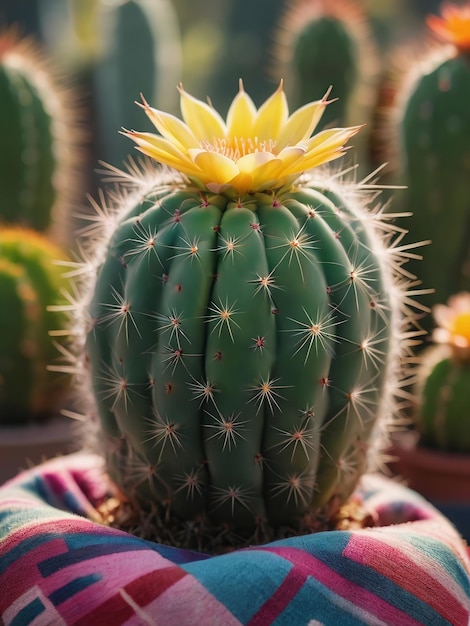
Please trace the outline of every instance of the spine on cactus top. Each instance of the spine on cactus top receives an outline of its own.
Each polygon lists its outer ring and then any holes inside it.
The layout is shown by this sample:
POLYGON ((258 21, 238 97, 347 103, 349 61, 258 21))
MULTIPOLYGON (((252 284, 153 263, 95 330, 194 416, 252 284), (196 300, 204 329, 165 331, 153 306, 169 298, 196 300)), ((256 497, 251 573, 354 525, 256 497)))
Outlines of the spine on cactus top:
POLYGON ((98 126, 99 151, 103 160, 121 167, 129 152, 128 144, 119 133, 122 127, 135 128, 139 123, 138 109, 134 104, 143 92, 165 109, 174 110, 176 106, 175 87, 181 80, 181 44, 177 17, 170 0, 114 0, 110 2, 99 2, 96 18, 96 30, 99 43, 99 52, 94 71, 94 86, 98 126))
POLYGON ((423 252, 423 262, 412 259, 408 269, 419 277, 425 287, 435 290, 422 301, 429 306, 446 300, 451 294, 470 288, 470 235, 468 182, 470 175, 470 109, 467 105, 470 95, 470 10, 468 6, 459 7, 443 4, 442 17, 432 16, 427 23, 444 43, 434 43, 425 57, 417 61, 408 59, 407 71, 395 98, 396 102, 390 120, 388 135, 398 139, 397 154, 401 183, 407 186, 406 196, 407 208, 412 214, 408 225, 414 239, 431 242, 423 252))
POLYGON ((382 442, 382 429, 393 411, 400 373, 399 353, 404 349, 403 327, 409 321, 409 298, 404 308, 403 281, 396 280, 405 257, 389 243, 396 229, 363 205, 368 186, 357 187, 317 169, 306 177, 303 172, 344 155, 344 144, 359 128, 325 130, 311 137, 328 103, 326 97, 289 114, 282 86, 258 109, 241 85, 224 121, 214 109, 180 89, 183 121, 143 103, 143 108, 161 135, 127 131, 142 152, 181 172, 165 182, 158 172, 129 192, 109 198, 117 213, 90 268, 91 278, 82 298, 85 314, 80 336, 84 358, 90 364, 91 412, 99 416, 101 442, 109 474, 136 509, 147 515, 145 525, 161 538, 176 521, 209 524, 200 531, 206 540, 225 527, 248 538, 259 532, 273 536, 282 528, 310 529, 323 526, 347 500, 382 442), (173 521, 159 526, 159 514, 173 521))
POLYGON ((68 211, 76 190, 78 176, 77 167, 78 125, 76 119, 76 106, 69 92, 59 86, 37 46, 30 39, 19 39, 13 31, 6 31, 0 37, 0 133, 1 137, 0 158, 0 223, 20 224, 41 231, 51 230, 50 234, 61 238, 69 227, 68 211))
POLYGON ((0 424, 14 424, 36 421, 46 418, 59 408, 59 403, 69 384, 69 377, 49 371, 48 367, 57 361, 58 353, 50 333, 66 326, 66 318, 63 312, 48 311, 47 307, 63 300, 62 290, 67 286, 61 275, 62 271, 54 262, 66 259, 64 253, 41 234, 31 230, 16 228, 1 228, 0 233, 0 297, 2 304, 0 311, 0 424))
POLYGON ((332 96, 336 99, 327 110, 322 119, 322 126, 358 123, 367 118, 367 113, 373 103, 373 91, 378 73, 377 53, 364 11, 355 0, 297 0, 290 3, 278 27, 278 42, 274 52, 275 61, 274 72, 277 78, 284 77, 286 81, 286 90, 297 107, 314 100, 318 93, 324 93, 333 85, 332 96))

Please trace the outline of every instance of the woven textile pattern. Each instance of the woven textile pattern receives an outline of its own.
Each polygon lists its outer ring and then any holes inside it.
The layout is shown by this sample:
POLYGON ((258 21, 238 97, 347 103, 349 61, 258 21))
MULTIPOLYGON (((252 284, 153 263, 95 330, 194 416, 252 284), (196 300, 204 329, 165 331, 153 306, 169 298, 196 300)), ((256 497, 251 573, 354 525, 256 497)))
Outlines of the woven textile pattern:
POLYGON ((51 461, 24 473, 0 488, 0 616, 5 626, 96 626, 135 626, 149 624, 168 626, 236 626, 359 625, 364 624, 402 626, 433 625, 468 626, 470 613, 470 564, 463 542, 448 521, 416 494, 388 479, 366 475, 355 497, 361 497, 376 522, 374 527, 361 530, 327 532, 287 539, 214 557, 152 543, 97 523, 96 506, 106 495, 100 459, 91 455, 77 454, 51 461))

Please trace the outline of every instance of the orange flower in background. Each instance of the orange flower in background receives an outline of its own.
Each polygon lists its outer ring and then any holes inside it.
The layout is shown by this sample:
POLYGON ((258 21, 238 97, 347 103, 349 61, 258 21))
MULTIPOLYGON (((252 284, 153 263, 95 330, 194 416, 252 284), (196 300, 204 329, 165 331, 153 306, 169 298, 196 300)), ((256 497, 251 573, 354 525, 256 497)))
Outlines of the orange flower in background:
POLYGON ((333 128, 313 134, 329 101, 328 93, 320 100, 307 104, 290 114, 282 84, 258 109, 240 83, 239 93, 234 97, 225 121, 212 106, 193 97, 180 87, 180 100, 182 120, 172 115, 153 108, 143 99, 142 108, 160 134, 129 131, 123 133, 135 141, 139 150, 163 164, 178 170, 200 188, 216 193, 244 194, 279 189, 293 183, 304 172, 342 156, 345 151, 345 144, 361 127, 333 128))
POLYGON ((449 298, 447 305, 436 305, 433 309, 433 314, 438 327, 433 332, 433 340, 437 343, 449 345, 458 357, 466 357, 470 356, 470 293, 466 292, 462 292, 449 298))
POLYGON ((470 53, 470 5, 462 6, 445 3, 441 10, 441 17, 431 15, 427 17, 426 22, 428 26, 438 38, 447 43, 453 44, 458 50, 470 53))

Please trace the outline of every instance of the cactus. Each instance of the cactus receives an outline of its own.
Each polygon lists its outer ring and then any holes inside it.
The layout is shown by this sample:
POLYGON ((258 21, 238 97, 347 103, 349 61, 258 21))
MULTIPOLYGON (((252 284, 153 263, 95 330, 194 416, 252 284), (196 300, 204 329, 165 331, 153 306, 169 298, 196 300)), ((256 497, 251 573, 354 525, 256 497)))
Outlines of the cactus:
POLYGON ((438 305, 434 308, 434 315, 439 327, 435 329, 433 336, 437 344, 429 348, 421 357, 416 390, 416 421, 423 445, 445 451, 470 453, 470 294, 466 292, 452 296, 449 300, 448 306, 438 305))
POLYGON ((47 367, 57 360, 57 350, 48 332, 65 327, 66 318, 63 312, 48 311, 47 307, 63 299, 60 292, 67 286, 59 268, 54 262, 65 259, 64 253, 36 231, 16 228, 2 228, 0 232, 0 297, 2 304, 0 311, 0 418, 1 424, 15 424, 43 420, 58 409, 58 404, 70 382, 68 377, 49 371, 47 367))
POLYGON ((108 3, 99 0, 96 18, 96 30, 101 47, 94 72, 94 85, 99 145, 98 149, 102 159, 119 166, 128 155, 128 144, 118 133, 121 127, 134 128, 139 122, 134 101, 139 98, 141 92, 148 94, 163 107, 171 109, 177 103, 173 96, 175 87, 181 80, 181 48, 177 18, 169 0, 114 0, 108 3))
POLYGON ((310 101, 334 85, 333 96, 338 99, 327 109, 322 119, 323 126, 355 123, 366 118, 367 111, 372 105, 373 90, 377 75, 377 54, 363 9, 352 0, 298 0, 290 3, 279 25, 278 44, 275 50, 275 73, 277 77, 285 77, 287 90, 292 100, 298 107, 310 101))
POLYGON ((468 185, 470 174, 470 111, 467 103, 470 96, 470 6, 455 7, 444 5, 441 18, 434 16, 428 20, 429 26, 446 42, 432 48, 422 61, 413 65, 397 95, 390 136, 397 135, 399 162, 403 167, 402 182, 408 187, 406 196, 409 210, 414 213, 409 222, 409 228, 414 239, 432 241, 424 252, 424 263, 412 259, 408 269, 420 278, 425 286, 434 289, 434 295, 426 297, 423 302, 429 306, 444 301, 453 293, 470 288, 470 235, 468 185))
MULTIPOLYGON (((273 81, 266 69, 272 43, 273 32, 283 9, 284 0, 258 0, 254 3, 250 0, 228 0, 224 6, 225 20, 219 19, 222 32, 220 47, 216 54, 215 65, 205 93, 211 94, 211 100, 217 109, 226 112, 231 102, 232 86, 242 76, 246 86, 256 103, 262 102, 273 89, 273 81)), ((274 81, 278 82, 279 76, 274 81)))
POLYGON ((7 31, 0 36, 0 132, 2 139, 0 154, 0 222, 18 224, 40 231, 55 228, 54 235, 60 238, 61 232, 68 228, 66 209, 72 200, 73 192, 76 188, 77 176, 74 172, 76 163, 77 129, 74 106, 69 94, 58 86, 38 48, 31 40, 18 38, 13 31, 7 31))
MULTIPOLYGON (((280 528, 310 529, 331 519, 350 495, 372 458, 390 413, 404 321, 400 310, 404 289, 394 277, 403 262, 399 249, 385 247, 395 229, 364 207, 367 185, 356 187, 318 169, 301 178, 302 172, 342 156, 344 144, 359 128, 327 130, 310 137, 328 103, 326 98, 310 103, 289 116, 282 86, 257 110, 242 85, 229 110, 226 124, 215 110, 180 89, 184 122, 143 102, 143 108, 163 136, 127 131, 142 152, 182 172, 182 177, 157 171, 120 196, 113 194, 100 210, 108 235, 91 265, 92 278, 83 298, 87 311, 83 330, 86 360, 90 362, 91 409, 99 415, 100 436, 109 474, 137 511, 142 509, 159 540, 168 539, 168 519, 218 525, 246 538, 262 531, 274 537, 280 528)), ((205 527, 206 539, 215 533, 205 527)))

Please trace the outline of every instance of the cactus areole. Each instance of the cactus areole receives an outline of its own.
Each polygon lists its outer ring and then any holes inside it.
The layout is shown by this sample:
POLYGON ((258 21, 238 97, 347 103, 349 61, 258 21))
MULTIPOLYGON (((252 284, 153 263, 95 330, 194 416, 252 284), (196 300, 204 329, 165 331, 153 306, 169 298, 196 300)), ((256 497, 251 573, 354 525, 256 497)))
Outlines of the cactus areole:
POLYGON ((328 520, 349 497, 369 462, 379 425, 391 411, 390 383, 395 382, 401 288, 393 277, 401 263, 398 250, 384 244, 394 231, 377 214, 366 210, 357 188, 311 169, 344 154, 344 144, 359 128, 329 129, 311 136, 328 102, 326 97, 289 114, 282 84, 258 110, 241 85, 224 121, 212 107, 180 90, 183 120, 151 108, 144 100, 141 106, 161 134, 124 131, 145 154, 180 172, 169 185, 156 182, 152 189, 123 195, 115 226, 99 262, 89 310, 90 323, 86 344, 109 474, 124 494, 141 508, 185 521, 202 520, 248 535, 258 528, 305 528, 316 520, 328 520))

